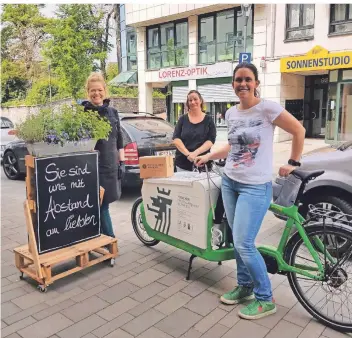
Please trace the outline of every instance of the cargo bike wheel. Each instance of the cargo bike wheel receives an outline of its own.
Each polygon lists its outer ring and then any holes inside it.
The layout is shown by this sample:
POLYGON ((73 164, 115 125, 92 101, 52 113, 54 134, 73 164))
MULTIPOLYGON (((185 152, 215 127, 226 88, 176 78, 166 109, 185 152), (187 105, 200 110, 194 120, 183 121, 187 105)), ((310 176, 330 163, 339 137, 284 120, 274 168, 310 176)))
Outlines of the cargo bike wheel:
POLYGON ((142 218, 141 206, 143 201, 141 196, 134 203, 132 208, 131 215, 131 219, 133 228, 136 235, 141 242, 147 246, 153 246, 157 245, 160 241, 153 238, 148 235, 144 227, 143 221, 142 218))

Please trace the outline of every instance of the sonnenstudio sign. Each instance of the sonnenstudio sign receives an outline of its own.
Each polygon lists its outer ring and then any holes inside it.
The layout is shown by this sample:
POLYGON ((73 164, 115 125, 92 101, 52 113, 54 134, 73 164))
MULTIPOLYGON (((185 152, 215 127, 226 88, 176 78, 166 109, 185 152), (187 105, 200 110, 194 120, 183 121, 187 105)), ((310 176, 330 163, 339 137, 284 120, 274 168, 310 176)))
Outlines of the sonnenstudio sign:
POLYGON ((160 69, 158 72, 158 77, 160 81, 166 81, 185 80, 189 79, 210 78, 223 77, 232 76, 233 67, 231 62, 222 62, 220 63, 203 66, 193 66, 176 68, 172 68, 160 69))

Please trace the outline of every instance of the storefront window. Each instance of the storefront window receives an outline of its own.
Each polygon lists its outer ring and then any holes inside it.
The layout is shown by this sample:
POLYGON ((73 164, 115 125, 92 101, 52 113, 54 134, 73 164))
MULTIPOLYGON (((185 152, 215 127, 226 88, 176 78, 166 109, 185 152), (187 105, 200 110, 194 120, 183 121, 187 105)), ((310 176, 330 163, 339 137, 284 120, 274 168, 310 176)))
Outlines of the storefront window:
POLYGON ((291 4, 286 6, 286 40, 296 40, 301 39, 314 38, 314 30, 315 8, 315 4, 291 4))
POLYGON ((182 114, 183 115, 185 113, 184 108, 185 110, 185 104, 181 103, 174 103, 174 119, 170 122, 174 122, 175 125, 182 114))
POLYGON ((330 8, 330 30, 329 28, 330 33, 334 33, 338 34, 339 33, 352 32, 352 5, 348 4, 332 4, 330 8))
POLYGON ((337 94, 337 84, 335 83, 330 83, 329 85, 328 102, 327 111, 326 132, 325 136, 326 140, 334 141, 335 131, 336 116, 337 94))
MULTIPOLYGON (((232 9, 205 16, 200 16, 199 21, 199 64, 214 63, 219 61, 234 60, 238 60, 240 52, 244 52, 244 18, 240 8, 240 6, 232 9)), ((246 48, 246 52, 253 52, 253 11, 251 11, 247 26, 246 48)))
POLYGON ((164 67, 184 66, 188 65, 188 24, 187 20, 182 22, 172 22, 148 29, 148 69, 156 69, 164 67))
POLYGON ((338 140, 343 141, 352 140, 352 82, 350 83, 340 83, 340 98, 339 117, 338 140))
POLYGON ((127 70, 137 70, 137 58, 136 39, 136 35, 135 31, 131 31, 127 32, 127 70))
POLYGON ((199 33, 199 63, 203 64, 208 63, 215 63, 215 46, 216 42, 214 38, 214 16, 209 17, 205 17, 200 19, 199 33))

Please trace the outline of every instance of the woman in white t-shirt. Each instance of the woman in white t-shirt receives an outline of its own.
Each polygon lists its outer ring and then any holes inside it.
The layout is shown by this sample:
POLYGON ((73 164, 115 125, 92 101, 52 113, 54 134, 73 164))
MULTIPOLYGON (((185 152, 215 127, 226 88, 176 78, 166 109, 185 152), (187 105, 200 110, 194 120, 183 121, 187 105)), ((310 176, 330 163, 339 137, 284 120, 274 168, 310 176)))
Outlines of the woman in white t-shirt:
POLYGON ((276 306, 273 299, 271 285, 264 260, 255 245, 255 240, 272 198, 273 150, 273 137, 275 125, 293 135, 291 155, 287 164, 278 169, 281 176, 288 176, 299 164, 304 144, 305 130, 301 124, 279 104, 275 102, 259 98, 257 89, 259 85, 258 72, 255 66, 249 63, 241 63, 234 69, 232 84, 234 91, 240 100, 239 104, 228 109, 225 116, 228 128, 228 144, 217 151, 196 158, 195 163, 200 166, 211 160, 227 158, 222 184, 222 195, 228 221, 233 233, 234 247, 237 266, 237 274, 238 286, 233 290, 221 296, 221 301, 227 304, 236 304, 247 300, 254 299, 251 303, 239 311, 239 316, 246 319, 258 319, 276 312, 276 306))

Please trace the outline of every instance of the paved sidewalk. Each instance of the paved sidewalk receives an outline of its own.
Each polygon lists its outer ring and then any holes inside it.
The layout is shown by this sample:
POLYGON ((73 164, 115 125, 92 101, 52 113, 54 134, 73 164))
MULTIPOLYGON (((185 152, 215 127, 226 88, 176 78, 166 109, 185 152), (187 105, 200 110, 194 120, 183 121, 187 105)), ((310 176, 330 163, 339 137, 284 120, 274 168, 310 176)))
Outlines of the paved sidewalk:
MULTIPOLYGON (((11 338, 43 338, 47 337, 76 338, 82 337, 89 338, 101 337, 114 338, 200 338, 240 338, 244 337, 257 338, 263 337, 274 338, 303 338, 324 337, 335 338, 348 336, 329 329, 318 323, 299 305, 291 290, 285 277, 277 275, 271 277, 278 311, 275 315, 256 321, 240 320, 236 313, 241 306, 224 306, 219 301, 219 296, 236 285, 235 261, 224 262, 222 266, 198 258, 194 260, 192 277, 190 281, 184 280, 189 254, 162 243, 150 248, 143 246, 136 237, 131 227, 130 212, 133 202, 138 196, 138 192, 130 192, 124 196, 122 200, 111 205, 111 211, 119 246, 119 256, 113 269, 104 263, 55 282, 49 289, 48 293, 43 294, 36 290, 36 284, 29 279, 19 281, 19 273, 14 264, 14 256, 12 249, 27 242, 24 217, 22 206, 25 195, 25 183, 21 181, 8 181, 1 171, 2 196, 1 205, 1 244, 1 282, 1 336, 11 338)), ((263 225, 259 238, 260 242, 276 244, 282 229, 283 222, 268 214, 263 225)), ((288 144, 279 144, 274 146, 276 162, 287 158, 288 144)), ((305 149, 318 146, 319 142, 307 140, 305 149)))

